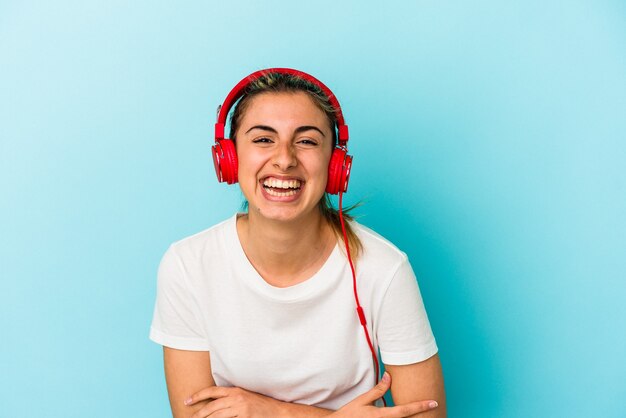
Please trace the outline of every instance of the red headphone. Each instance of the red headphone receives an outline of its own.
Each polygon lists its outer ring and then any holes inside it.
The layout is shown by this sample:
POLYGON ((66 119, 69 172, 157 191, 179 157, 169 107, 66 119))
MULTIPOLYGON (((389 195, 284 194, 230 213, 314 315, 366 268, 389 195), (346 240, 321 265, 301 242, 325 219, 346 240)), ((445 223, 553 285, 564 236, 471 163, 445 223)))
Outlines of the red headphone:
POLYGON ((217 122, 215 126, 215 144, 212 148, 213 159, 218 180, 232 185, 238 181, 238 162, 234 143, 224 135, 227 116, 230 110, 237 100, 244 96, 246 88, 254 81, 270 73, 277 73, 297 76, 321 88, 334 108, 337 122, 338 142, 332 153, 328 170, 328 180, 326 188, 327 193, 332 194, 345 193, 347 189, 353 157, 347 154, 348 127, 345 123, 339 103, 332 91, 320 81, 311 75, 294 69, 284 68, 270 68, 255 72, 241 80, 230 92, 222 105, 218 109, 217 122))

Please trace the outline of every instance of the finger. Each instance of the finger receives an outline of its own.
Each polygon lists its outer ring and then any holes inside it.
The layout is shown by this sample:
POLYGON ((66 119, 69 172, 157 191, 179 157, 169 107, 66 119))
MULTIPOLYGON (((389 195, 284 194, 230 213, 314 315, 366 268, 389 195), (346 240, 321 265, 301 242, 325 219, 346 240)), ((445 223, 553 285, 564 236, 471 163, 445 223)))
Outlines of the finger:
POLYGON ((380 418, 402 418, 411 416, 416 414, 434 409, 438 406, 437 402, 433 400, 429 400, 425 401, 420 401, 398 406, 392 407, 382 408, 384 411, 380 418))
POLYGON ((208 408, 211 404, 209 404, 199 410, 190 417, 193 418, 232 418, 237 417, 237 412, 231 408, 220 409, 216 411, 208 408))
POLYGON ((229 392, 232 388, 223 387, 217 386, 210 386, 212 387, 205 388, 195 393, 185 400, 184 404, 188 406, 192 405, 202 400, 215 399, 223 397, 228 396, 229 392))
POLYGON ((391 384, 391 377, 389 373, 385 372, 380 382, 373 388, 367 392, 354 399, 351 403, 355 403, 359 405, 365 405, 370 404, 380 398, 384 396, 391 384))
POLYGON ((230 409, 232 405, 232 401, 230 397, 223 397, 212 401, 207 404, 197 411, 191 418, 201 418, 208 417, 215 418, 223 416, 226 417, 233 416, 237 415, 229 415, 224 411, 228 410, 234 414, 232 409, 230 409))

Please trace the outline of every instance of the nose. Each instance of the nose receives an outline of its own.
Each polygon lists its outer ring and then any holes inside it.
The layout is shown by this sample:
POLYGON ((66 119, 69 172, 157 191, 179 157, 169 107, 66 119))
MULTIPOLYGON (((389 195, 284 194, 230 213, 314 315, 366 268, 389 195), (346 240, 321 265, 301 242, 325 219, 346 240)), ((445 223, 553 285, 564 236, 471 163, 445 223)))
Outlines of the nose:
POLYGON ((275 154, 273 158, 273 166, 283 171, 287 171, 297 165, 297 158, 295 149, 291 143, 285 142, 277 146, 275 154))

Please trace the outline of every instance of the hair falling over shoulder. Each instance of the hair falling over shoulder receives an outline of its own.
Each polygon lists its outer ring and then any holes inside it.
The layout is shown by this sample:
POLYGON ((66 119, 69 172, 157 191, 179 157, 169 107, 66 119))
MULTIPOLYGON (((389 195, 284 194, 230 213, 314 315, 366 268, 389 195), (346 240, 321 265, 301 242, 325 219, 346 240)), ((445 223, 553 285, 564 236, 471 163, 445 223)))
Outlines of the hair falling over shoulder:
MULTIPOLYGON (((334 208, 329 195, 325 194, 319 204, 320 211, 323 217, 329 224, 332 228, 339 241, 343 242, 343 233, 338 209, 334 208)), ((351 256, 354 261, 356 261, 363 250, 362 244, 350 223, 354 218, 350 213, 352 210, 361 205, 361 203, 358 203, 347 208, 342 211, 344 219, 347 222, 344 223, 351 256)), ((344 246, 341 244, 342 251, 345 253, 344 246)))

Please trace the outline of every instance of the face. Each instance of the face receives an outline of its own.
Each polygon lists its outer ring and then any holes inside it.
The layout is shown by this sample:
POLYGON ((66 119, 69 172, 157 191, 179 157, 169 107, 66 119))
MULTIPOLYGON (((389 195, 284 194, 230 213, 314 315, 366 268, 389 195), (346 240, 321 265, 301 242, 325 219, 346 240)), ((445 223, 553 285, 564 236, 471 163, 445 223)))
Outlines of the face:
POLYGON ((243 193, 248 201, 250 216, 260 216, 268 219, 284 221, 298 220, 308 216, 319 216, 317 206, 324 193, 326 186, 333 139, 327 116, 316 106, 311 98, 304 92, 295 93, 263 93, 251 99, 243 116, 236 134, 236 147, 238 159, 238 179, 243 193))

